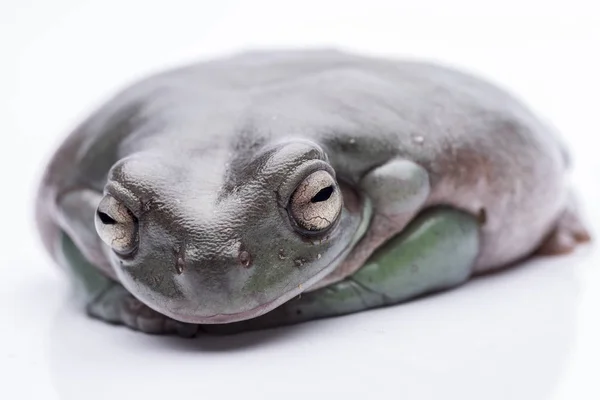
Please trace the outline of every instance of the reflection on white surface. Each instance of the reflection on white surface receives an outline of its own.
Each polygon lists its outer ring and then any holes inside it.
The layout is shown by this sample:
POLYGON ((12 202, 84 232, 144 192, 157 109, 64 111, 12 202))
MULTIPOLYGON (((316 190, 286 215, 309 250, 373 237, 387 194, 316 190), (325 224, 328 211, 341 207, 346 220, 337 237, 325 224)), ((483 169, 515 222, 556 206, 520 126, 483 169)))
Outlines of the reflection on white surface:
POLYGON ((290 327, 231 336, 206 336, 191 340, 163 337, 148 336, 89 320, 66 302, 56 315, 51 327, 47 361, 54 386, 62 399, 142 398, 182 398, 195 394, 202 397, 226 395, 277 394, 293 398, 305 397, 310 393, 346 393, 353 396, 395 392, 406 398, 521 399, 550 399, 560 380, 574 335, 577 288, 574 274, 582 255, 557 260, 537 260, 524 267, 478 279, 458 289, 402 305, 345 317, 314 322, 290 327))

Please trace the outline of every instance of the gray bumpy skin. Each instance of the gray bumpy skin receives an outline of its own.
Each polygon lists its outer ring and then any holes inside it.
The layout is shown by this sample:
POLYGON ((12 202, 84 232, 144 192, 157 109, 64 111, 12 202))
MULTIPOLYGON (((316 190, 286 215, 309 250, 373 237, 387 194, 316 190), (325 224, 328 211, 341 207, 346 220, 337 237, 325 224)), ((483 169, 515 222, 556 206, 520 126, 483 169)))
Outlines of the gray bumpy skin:
POLYGON ((89 315, 150 333, 175 333, 187 337, 199 332, 230 332, 288 324, 398 303, 430 292, 456 286, 474 275, 497 269, 536 253, 561 255, 590 239, 569 193, 567 178, 568 156, 557 135, 521 103, 497 87, 462 72, 431 64, 370 58, 331 50, 248 53, 184 67, 146 78, 119 93, 85 121, 64 141, 48 165, 37 198, 37 221, 46 248, 82 288, 89 315))

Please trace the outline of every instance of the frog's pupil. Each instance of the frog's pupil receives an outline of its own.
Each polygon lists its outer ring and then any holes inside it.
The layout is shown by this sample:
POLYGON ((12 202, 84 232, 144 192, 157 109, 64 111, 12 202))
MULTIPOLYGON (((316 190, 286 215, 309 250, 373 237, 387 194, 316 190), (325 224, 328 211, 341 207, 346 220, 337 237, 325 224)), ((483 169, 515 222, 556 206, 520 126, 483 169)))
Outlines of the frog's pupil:
POLYGON ((109 216, 108 214, 98 211, 98 214, 99 218, 103 224, 109 225, 113 225, 116 224, 116 221, 109 216))
POLYGON ((321 189, 311 200, 312 203, 322 202, 328 200, 333 192, 334 189, 333 186, 328 186, 328 187, 321 189))

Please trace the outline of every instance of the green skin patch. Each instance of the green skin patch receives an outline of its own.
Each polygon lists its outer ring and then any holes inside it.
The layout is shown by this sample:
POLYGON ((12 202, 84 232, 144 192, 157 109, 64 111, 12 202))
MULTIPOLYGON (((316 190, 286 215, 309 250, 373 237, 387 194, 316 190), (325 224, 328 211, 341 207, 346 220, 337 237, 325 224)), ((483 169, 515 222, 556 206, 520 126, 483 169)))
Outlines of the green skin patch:
MULTIPOLYGON (((479 225, 476 218, 464 212, 448 208, 438 208, 423 212, 402 232, 376 251, 359 271, 342 281, 312 292, 308 292, 257 318, 228 324, 201 325, 200 331, 211 333, 233 333, 292 324, 322 318, 336 316, 399 303, 423 295, 459 285, 469 278, 479 247, 479 225)), ((112 282, 100 274, 95 267, 86 261, 76 247, 67 236, 63 235, 62 247, 66 265, 69 269, 79 292, 84 294, 89 314, 114 323, 124 323, 124 317, 115 304, 122 300, 124 296, 132 297, 120 284, 112 282)), ((193 332, 197 330, 190 324, 178 324, 193 332)))

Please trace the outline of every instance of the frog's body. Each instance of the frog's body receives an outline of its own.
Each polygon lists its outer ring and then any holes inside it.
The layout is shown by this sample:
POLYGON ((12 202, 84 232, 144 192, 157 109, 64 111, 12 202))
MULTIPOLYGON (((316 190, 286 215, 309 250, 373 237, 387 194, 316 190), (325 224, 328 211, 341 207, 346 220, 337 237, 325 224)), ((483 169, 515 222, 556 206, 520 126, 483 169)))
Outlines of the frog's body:
MULTIPOLYGON (((332 51, 252 53, 187 67, 145 79, 117 96, 77 129, 63 144, 49 166, 38 197, 38 218, 45 243, 57 259, 65 260, 63 231, 86 260, 105 276, 110 285, 89 307, 93 315, 148 331, 163 332, 165 328, 143 326, 100 310, 123 301, 135 302, 127 290, 151 308, 180 322, 206 324, 250 320, 275 324, 350 312, 396 302, 464 282, 469 276, 502 267, 542 249, 546 253, 564 253, 590 238, 569 201, 566 152, 552 131, 514 98, 488 83, 456 71, 433 65, 366 58, 332 51), (344 202, 335 223, 320 215, 328 227, 318 234, 299 232, 286 219, 291 207, 307 207, 306 203, 289 204, 302 178, 317 170, 330 171, 305 184, 335 176, 334 195, 315 207, 318 213, 332 213, 337 190, 344 202), (104 192, 127 206, 135 217, 135 254, 120 257, 101 241, 94 228, 94 214, 104 192), (418 254, 419 266, 395 253, 402 247, 402 254, 418 254), (334 291, 345 295, 327 304, 318 303, 334 291), (290 306, 310 304, 309 310, 289 312, 290 306), (303 300, 287 301, 304 291, 303 300), (394 272, 376 273, 392 265, 394 272), (380 285, 369 287, 375 275, 380 285), (354 295, 346 295, 351 281, 354 295)), ((123 230, 131 227, 126 216, 123 230)), ((309 221, 310 229, 321 229, 309 221)))

